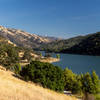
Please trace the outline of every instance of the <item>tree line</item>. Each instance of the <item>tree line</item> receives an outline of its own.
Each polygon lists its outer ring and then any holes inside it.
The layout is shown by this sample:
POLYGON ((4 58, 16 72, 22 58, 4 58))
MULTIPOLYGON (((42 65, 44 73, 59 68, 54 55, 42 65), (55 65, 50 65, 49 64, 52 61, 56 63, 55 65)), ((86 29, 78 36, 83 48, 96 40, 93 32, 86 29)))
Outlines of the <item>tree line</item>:
POLYGON ((17 73, 21 75, 22 78, 23 76, 23 79, 27 81, 31 81, 36 83, 39 84, 45 88, 47 88, 51 89, 55 91, 61 92, 65 90, 67 91, 71 91, 73 94, 82 93, 97 94, 99 92, 99 88, 100 84, 99 78, 95 71, 93 71, 91 75, 89 72, 82 74, 77 74, 73 73, 71 69, 65 68, 64 70, 61 68, 57 66, 52 65, 54 64, 39 62, 41 61, 32 61, 32 62, 21 69, 21 68, 18 67, 20 66, 15 66, 18 68, 16 68, 17 73))

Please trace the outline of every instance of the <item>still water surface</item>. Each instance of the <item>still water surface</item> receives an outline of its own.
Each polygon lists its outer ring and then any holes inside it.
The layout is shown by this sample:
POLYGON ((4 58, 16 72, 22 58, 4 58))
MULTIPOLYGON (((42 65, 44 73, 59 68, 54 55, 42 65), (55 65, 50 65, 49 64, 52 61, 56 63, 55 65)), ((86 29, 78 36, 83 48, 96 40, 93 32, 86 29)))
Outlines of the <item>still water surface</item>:
MULTIPOLYGON (((95 70, 98 75, 100 76, 100 56, 94 56, 80 55, 67 54, 59 53, 60 54, 60 58, 61 58, 59 62, 52 63, 55 65, 62 67, 63 69, 67 67, 72 70, 72 71, 76 73, 80 73, 91 72, 93 70, 95 70)), ((56 53, 52 53, 52 56, 55 57, 56 57, 56 53)), ((44 55, 44 52, 41 53, 44 55)))

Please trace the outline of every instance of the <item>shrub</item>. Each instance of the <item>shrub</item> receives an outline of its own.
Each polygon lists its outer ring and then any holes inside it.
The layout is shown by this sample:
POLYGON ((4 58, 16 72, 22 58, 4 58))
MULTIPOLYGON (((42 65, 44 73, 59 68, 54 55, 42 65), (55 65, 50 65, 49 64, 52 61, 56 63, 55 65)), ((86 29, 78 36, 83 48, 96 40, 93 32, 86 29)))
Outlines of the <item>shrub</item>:
POLYGON ((16 75, 20 74, 21 68, 20 64, 16 64, 14 67, 14 71, 16 75))
POLYGON ((60 54, 56 54, 56 58, 60 59, 60 54))
POLYGON ((8 69, 9 67, 7 66, 13 66, 14 64, 19 62, 19 59, 18 52, 17 48, 11 45, 5 44, 1 44, 0 42, 0 64, 4 66, 8 69))
POLYGON ((23 67, 21 73, 20 72, 21 76, 23 76, 25 80, 29 81, 29 80, 42 85, 43 87, 51 89, 57 91, 63 91, 64 89, 64 82, 63 71, 60 67, 52 65, 53 64, 38 62, 40 61, 33 61, 28 65, 25 66, 27 67, 23 67))

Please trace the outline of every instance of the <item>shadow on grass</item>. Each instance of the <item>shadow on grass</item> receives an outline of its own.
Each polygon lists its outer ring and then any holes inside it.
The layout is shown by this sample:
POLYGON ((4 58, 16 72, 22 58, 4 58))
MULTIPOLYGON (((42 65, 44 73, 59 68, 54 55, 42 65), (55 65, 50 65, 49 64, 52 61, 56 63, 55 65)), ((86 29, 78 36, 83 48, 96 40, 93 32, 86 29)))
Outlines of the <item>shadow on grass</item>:
POLYGON ((24 81, 27 82, 29 81, 27 81, 21 76, 16 74, 12 74, 13 77, 14 75, 14 77, 24 81))

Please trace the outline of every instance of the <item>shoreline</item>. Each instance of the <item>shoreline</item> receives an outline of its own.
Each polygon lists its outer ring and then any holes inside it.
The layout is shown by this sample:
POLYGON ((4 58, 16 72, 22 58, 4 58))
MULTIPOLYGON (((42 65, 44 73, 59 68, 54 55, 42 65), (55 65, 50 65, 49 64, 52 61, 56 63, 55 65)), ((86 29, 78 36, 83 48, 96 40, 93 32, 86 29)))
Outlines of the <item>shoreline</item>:
MULTIPOLYGON (((60 60, 60 59, 52 57, 44 57, 39 60, 38 61, 46 63, 50 63, 59 62, 60 60)), ((26 65, 30 63, 28 62, 20 62, 21 66, 25 66, 26 65)), ((34 61, 36 61, 35 59, 34 61)))
POLYGON ((51 57, 46 57, 42 59, 40 59, 41 62, 45 62, 49 63, 58 62, 60 61, 60 59, 51 57))

